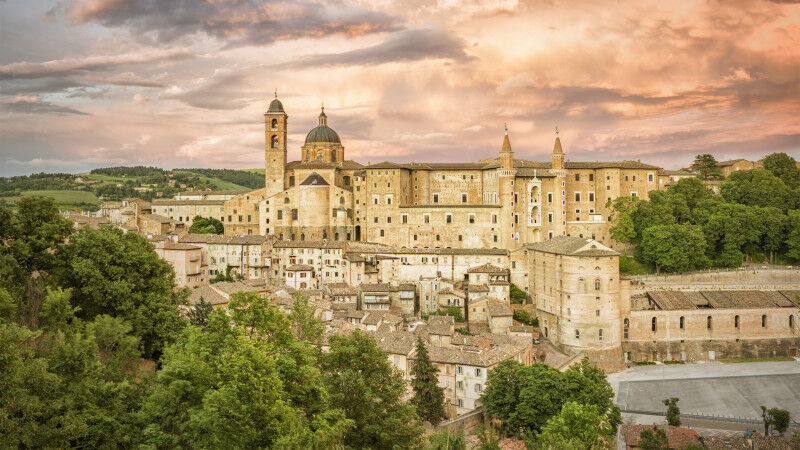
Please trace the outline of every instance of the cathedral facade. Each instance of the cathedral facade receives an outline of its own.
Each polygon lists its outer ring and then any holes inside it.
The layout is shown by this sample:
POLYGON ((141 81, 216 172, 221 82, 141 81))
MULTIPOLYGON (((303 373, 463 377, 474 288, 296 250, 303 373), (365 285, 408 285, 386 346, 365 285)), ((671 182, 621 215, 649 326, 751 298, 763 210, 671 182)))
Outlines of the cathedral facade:
POLYGON ((236 235, 259 234, 290 240, 366 241, 407 248, 497 248, 512 249, 558 236, 590 237, 613 246, 609 235, 610 201, 621 196, 634 196, 646 199, 649 191, 664 189, 658 167, 635 161, 599 162, 572 162, 566 160, 560 139, 556 135, 550 162, 515 159, 507 128, 498 155, 479 162, 427 163, 379 163, 365 166, 347 159, 340 137, 328 124, 328 118, 323 109, 318 118, 318 125, 307 134, 299 161, 287 161, 287 138, 288 117, 281 102, 276 97, 265 112, 265 187, 233 198, 225 202, 225 234, 236 235))

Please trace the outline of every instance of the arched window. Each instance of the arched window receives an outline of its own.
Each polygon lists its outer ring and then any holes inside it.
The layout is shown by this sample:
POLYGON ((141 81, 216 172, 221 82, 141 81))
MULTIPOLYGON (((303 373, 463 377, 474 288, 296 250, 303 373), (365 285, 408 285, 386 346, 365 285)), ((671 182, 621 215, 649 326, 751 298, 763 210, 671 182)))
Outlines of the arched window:
POLYGON ((740 316, 738 315, 737 314, 734 318, 734 327, 738 329, 740 324, 740 316))
POLYGON ((795 316, 791 315, 789 317, 789 325, 790 329, 793 328, 794 324, 794 317, 795 316))
POLYGON ((331 161, 333 162, 337 162, 337 153, 335 150, 331 152, 331 161))
POLYGON ((624 339, 628 339, 629 337, 629 319, 627 318, 625 318, 623 322, 623 337, 624 339))
POLYGON ((294 186, 295 182, 295 178, 294 176, 290 176, 289 179, 289 186, 294 186))
POLYGON ((680 316, 679 321, 679 328, 681 329, 685 329, 685 320, 684 316, 680 316))
POLYGON ((345 201, 344 197, 340 197, 339 199, 339 203, 342 204, 346 203, 345 202, 345 201))
POLYGON ((708 315, 710 316, 707 316, 707 329, 712 329, 712 316, 708 315))
POLYGON ((275 118, 273 118, 271 122, 271 128, 274 130, 276 130, 278 126, 278 120, 275 118))
POLYGON ((651 321, 651 326, 652 332, 656 332, 657 330, 657 318, 655 317, 653 317, 651 321))
POLYGON ((300 240, 303 241, 305 240, 305 235, 306 234, 302 233, 300 235, 300 240))
POLYGON ((586 289, 585 285, 585 281, 583 278, 579 278, 578 281, 578 286, 579 292, 583 293, 586 289))
POLYGON ((767 325, 767 317, 766 315, 762 315, 761 320, 761 326, 765 328, 767 325))
POLYGON ((598 279, 596 279, 594 284, 596 292, 601 290, 601 281, 598 279))
POLYGON ((284 198, 284 203, 287 204, 290 202, 289 198, 287 197, 284 198))
POLYGON ((343 178, 343 182, 345 186, 349 186, 350 184, 350 177, 348 176, 344 176, 343 178))
POLYGON ((274 148, 278 148, 278 136, 273 134, 271 142, 271 147, 274 148))
POLYGON ((578 339, 580 338, 580 330, 576 329, 575 332, 575 338, 578 339))
POLYGON ((306 160, 309 161, 310 161, 311 157, 311 152, 310 150, 306 150, 306 160))

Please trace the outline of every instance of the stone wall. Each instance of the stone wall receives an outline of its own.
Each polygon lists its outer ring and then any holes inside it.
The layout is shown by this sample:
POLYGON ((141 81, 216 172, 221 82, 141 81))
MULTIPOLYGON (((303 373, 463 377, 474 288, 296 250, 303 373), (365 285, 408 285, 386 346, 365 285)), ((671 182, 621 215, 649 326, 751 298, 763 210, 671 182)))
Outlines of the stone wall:
POLYGON ((655 341, 623 342, 622 349, 627 359, 631 361, 683 360, 692 361, 701 361, 710 360, 713 352, 713 359, 756 358, 789 356, 793 348, 795 353, 800 346, 800 337, 772 339, 722 340, 701 340, 687 341, 683 343, 679 341, 655 341))
POLYGON ((795 290, 800 289, 800 268, 759 268, 755 269, 721 270, 702 271, 680 274, 632 276, 627 277, 631 282, 632 295, 642 294, 647 290, 662 289, 691 291, 702 290, 795 290))

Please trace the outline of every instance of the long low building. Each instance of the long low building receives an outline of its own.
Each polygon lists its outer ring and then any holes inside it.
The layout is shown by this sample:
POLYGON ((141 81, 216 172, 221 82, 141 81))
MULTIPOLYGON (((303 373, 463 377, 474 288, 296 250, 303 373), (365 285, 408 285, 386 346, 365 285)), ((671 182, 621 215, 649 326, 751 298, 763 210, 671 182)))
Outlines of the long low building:
POLYGON ((744 290, 732 291, 688 291, 656 290, 631 299, 631 310, 629 316, 623 319, 622 347, 626 360, 707 360, 748 357, 796 356, 800 345, 800 329, 796 323, 800 314, 800 291, 778 291, 744 290))

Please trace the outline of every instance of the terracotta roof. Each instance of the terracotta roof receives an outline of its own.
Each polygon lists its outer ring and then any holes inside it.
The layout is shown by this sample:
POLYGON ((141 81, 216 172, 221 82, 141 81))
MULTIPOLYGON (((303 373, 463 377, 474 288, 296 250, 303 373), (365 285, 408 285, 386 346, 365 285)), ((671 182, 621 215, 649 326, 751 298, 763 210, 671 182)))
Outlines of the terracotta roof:
POLYGON ((325 286, 328 290, 330 294, 336 296, 351 295, 355 295, 359 292, 356 288, 350 286, 346 283, 330 283, 325 286))
POLYGON ((490 301, 488 305, 488 310, 489 314, 493 317, 498 317, 513 316, 510 306, 502 302, 498 301, 490 301))
POLYGON ((325 179, 316 172, 312 172, 305 180, 300 183, 301 186, 328 186, 329 184, 325 179))
POLYGON ((292 272, 295 271, 313 271, 313 267, 309 265, 305 264, 293 264, 288 266, 283 270, 292 272))
POLYGON ((278 240, 273 243, 273 248, 322 248, 327 249, 340 248, 344 248, 348 242, 345 241, 336 241, 332 240, 324 241, 309 241, 287 240, 278 240))
POLYGON ((222 282, 214 283, 211 288, 228 296, 237 292, 262 292, 267 290, 265 285, 261 286, 255 286, 249 283, 242 281, 233 281, 231 282, 222 282))
POLYGON ((619 253, 594 240, 590 239, 581 238, 574 236, 558 236, 548 240, 536 243, 525 244, 525 248, 532 250, 548 253, 575 256, 618 256, 619 253))
POLYGON ((652 290, 645 293, 658 309, 667 310, 695 309, 700 308, 727 309, 748 309, 794 307, 800 306, 800 300, 790 291, 730 290, 726 291, 690 291, 652 290))
MULTIPOLYGON (((683 449, 691 445, 700 445, 699 435, 693 430, 686 428, 670 426, 666 426, 667 430, 668 446, 671 449, 683 449)), ((657 427, 663 429, 665 425, 630 425, 624 424, 622 432, 625 440, 625 444, 629 447, 638 447, 640 434, 643 430, 648 428, 653 429, 657 427)))
POLYGON ((163 249, 168 250, 200 250, 203 248, 196 245, 185 243, 181 243, 165 242, 163 245, 163 249))
POLYGON ((255 235, 244 235, 238 236, 207 234, 192 234, 188 233, 179 238, 180 242, 187 243, 220 244, 245 245, 257 245, 262 244, 268 241, 267 236, 255 235))
POLYGON ((358 288, 360 292, 395 292, 399 289, 397 287, 387 283, 362 283, 358 288))
POLYGON ((188 301, 191 306, 198 303, 201 296, 206 301, 213 305, 219 305, 228 303, 229 299, 228 297, 215 290, 210 286, 201 286, 192 290, 188 297, 188 301))
MULTIPOLYGON (((190 205, 217 205, 222 206, 226 202, 223 200, 200 200, 178 199, 156 199, 152 201, 152 206, 171 206, 175 205, 179 206, 190 205)), ((242 192, 241 190, 236 192, 242 192)))
POLYGON ((489 263, 484 264, 479 266, 473 267, 468 269, 467 273, 480 273, 501 274, 505 274, 510 273, 508 269, 496 266, 489 263))
POLYGON ((151 220, 159 223, 180 224, 180 222, 174 220, 159 214, 141 214, 140 217, 147 220, 151 220))
POLYGON ((723 167, 728 166, 734 165, 735 163, 743 161, 747 162, 751 162, 747 160, 742 158, 738 158, 740 159, 736 159, 721 161, 717 162, 717 166, 723 167))
POLYGON ((313 161, 306 162, 300 161, 292 161, 286 164, 286 169, 338 169, 351 170, 360 169, 364 167, 363 165, 355 161, 350 160, 346 160, 341 162, 335 162, 313 161))
POLYGON ((416 291, 416 285, 413 283, 399 283, 398 286, 398 290, 407 291, 416 291))
POLYGON ((444 316, 438 315, 432 315, 428 317, 427 326, 427 330, 429 334, 440 335, 453 335, 454 317, 448 315, 444 316))

